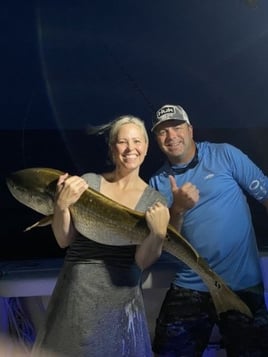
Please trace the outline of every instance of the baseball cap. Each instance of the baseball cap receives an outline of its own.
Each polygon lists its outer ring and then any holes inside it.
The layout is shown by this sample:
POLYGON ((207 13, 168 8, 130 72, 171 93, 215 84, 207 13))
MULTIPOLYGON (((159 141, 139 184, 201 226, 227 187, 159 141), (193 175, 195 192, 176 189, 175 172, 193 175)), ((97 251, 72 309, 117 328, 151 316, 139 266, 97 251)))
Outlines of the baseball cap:
POLYGON ((153 121, 153 125, 151 131, 154 131, 157 126, 162 123, 169 120, 176 120, 182 122, 184 122, 190 125, 190 122, 187 114, 183 108, 179 105, 170 105, 169 104, 162 106, 156 113, 156 117, 153 121))

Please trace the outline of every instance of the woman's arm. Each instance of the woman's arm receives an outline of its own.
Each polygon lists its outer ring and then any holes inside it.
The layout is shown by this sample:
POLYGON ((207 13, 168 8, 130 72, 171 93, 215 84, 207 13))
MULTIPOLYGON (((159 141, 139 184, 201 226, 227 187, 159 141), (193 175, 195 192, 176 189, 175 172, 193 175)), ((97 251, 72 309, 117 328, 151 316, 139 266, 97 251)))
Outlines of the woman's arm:
POLYGON ((145 216, 150 232, 149 234, 140 246, 137 247, 136 252, 135 259, 138 266, 143 270, 150 266, 161 254, 164 241, 166 237, 169 220, 170 217, 168 208, 159 202, 152 206, 146 211, 145 216))
POLYGON ((77 233, 73 225, 70 211, 69 207, 77 201, 85 190, 88 188, 86 181, 80 177, 76 176, 68 176, 68 173, 60 176, 59 180, 58 180, 54 206, 54 213, 52 223, 52 229, 55 237, 58 244, 61 248, 65 248, 70 245, 74 238, 77 233))

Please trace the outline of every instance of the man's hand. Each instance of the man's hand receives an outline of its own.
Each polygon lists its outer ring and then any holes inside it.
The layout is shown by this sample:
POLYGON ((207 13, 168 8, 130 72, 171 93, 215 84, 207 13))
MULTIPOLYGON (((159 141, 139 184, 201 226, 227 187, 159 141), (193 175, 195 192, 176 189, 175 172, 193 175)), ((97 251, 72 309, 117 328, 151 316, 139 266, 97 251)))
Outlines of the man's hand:
POLYGON ((174 177, 170 175, 169 177, 172 191, 173 195, 173 202, 170 208, 170 224, 174 226, 180 232, 183 219, 183 214, 188 210, 192 208, 198 202, 199 198, 199 191, 196 186, 188 182, 179 187, 177 185, 174 177))
POLYGON ((172 207, 174 208, 174 212, 178 214, 181 214, 190 209, 198 202, 199 198, 199 191, 196 187, 196 186, 188 182, 184 184, 180 187, 177 186, 175 179, 173 176, 169 176, 172 191, 173 195, 173 202, 172 207))

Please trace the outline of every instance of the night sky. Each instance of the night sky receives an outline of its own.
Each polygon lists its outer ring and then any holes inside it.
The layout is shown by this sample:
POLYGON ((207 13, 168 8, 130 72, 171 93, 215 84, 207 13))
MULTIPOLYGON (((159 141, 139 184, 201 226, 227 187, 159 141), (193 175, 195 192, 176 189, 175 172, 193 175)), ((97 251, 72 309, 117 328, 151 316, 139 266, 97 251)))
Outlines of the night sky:
MULTIPOLYGON (((181 104, 187 112, 193 125, 196 140, 207 140, 234 144, 246 153, 268 174, 268 99, 267 95, 268 71, 268 1, 220 0, 148 0, 144 1, 120 0, 38 0, 3 0, 0 7, 2 29, 0 33, 1 53, 0 60, 1 68, 0 145, 1 160, 0 171, 0 210, 2 226, 0 234, 3 246, 0 252, 0 259, 24 257, 61 255, 49 227, 26 234, 22 230, 34 222, 35 214, 15 201, 7 190, 4 178, 11 172, 23 168, 36 166, 51 167, 76 174, 92 171, 100 172, 106 169, 107 148, 104 138, 89 137, 86 132, 87 126, 107 122, 120 115, 131 114, 141 117, 149 130, 155 110, 165 104, 181 104)), ((250 202, 259 245, 262 250, 268 250, 268 222, 262 206, 250 202)), ((147 180, 152 172, 159 167, 163 159, 151 135, 149 157, 141 168, 141 175, 147 180)))
POLYGON ((1 129, 12 129, 19 130, 53 128, 68 129, 84 129, 89 123, 94 124, 107 121, 121 114, 131 113, 140 116, 150 128, 153 112, 165 103, 179 103, 186 109, 195 128, 223 128, 268 127, 267 85, 268 79, 268 1, 255 1, 256 6, 249 6, 244 0, 183 0, 158 0, 136 1, 126 0, 106 1, 54 0, 28 1, 10 0, 1 3, 1 21, 5 31, 1 32, 1 56, 2 82, 1 129))

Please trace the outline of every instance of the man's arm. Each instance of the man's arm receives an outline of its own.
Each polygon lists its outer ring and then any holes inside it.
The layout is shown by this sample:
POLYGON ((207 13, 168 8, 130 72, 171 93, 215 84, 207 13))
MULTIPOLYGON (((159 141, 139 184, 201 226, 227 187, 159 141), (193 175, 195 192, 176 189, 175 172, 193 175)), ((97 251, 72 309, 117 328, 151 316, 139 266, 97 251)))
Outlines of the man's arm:
POLYGON ((174 176, 169 176, 171 186, 173 195, 173 202, 170 208, 170 224, 174 226, 180 232, 183 221, 183 216, 185 212, 193 207, 198 202, 199 198, 199 191, 196 186, 188 182, 184 184, 180 187, 177 186, 174 176))

